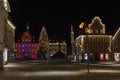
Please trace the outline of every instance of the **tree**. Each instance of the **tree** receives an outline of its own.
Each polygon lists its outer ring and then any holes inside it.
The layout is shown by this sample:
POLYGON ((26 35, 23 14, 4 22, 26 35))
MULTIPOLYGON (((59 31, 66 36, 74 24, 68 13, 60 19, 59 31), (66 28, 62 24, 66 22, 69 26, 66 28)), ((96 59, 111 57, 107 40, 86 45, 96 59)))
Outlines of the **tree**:
POLYGON ((45 59, 46 52, 47 54, 48 52, 49 44, 48 35, 46 31, 45 27, 42 27, 40 34, 39 40, 39 44, 38 57, 40 59, 45 59))

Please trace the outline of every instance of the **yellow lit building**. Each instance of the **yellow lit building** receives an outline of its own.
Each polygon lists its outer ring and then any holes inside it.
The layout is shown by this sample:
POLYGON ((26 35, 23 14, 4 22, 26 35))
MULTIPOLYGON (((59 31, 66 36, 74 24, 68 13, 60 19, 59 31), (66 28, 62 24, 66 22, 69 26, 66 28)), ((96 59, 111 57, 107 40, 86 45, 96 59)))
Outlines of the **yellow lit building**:
POLYGON ((102 23, 100 18, 99 17, 95 17, 92 21, 88 26, 89 30, 90 30, 89 34, 81 35, 76 38, 76 47, 77 55, 81 56, 80 57, 79 60, 87 61, 89 59, 91 61, 106 61, 111 60, 111 49, 112 35, 105 35, 105 25, 102 23))
POLYGON ((8 0, 0 0, 0 34, 1 38, 0 39, 0 69, 3 65, 1 64, 6 64, 8 60, 8 52, 9 50, 13 50, 14 48, 14 39, 15 31, 15 27, 12 22, 8 19, 9 14, 11 11, 10 6, 8 0))
POLYGON ((7 35, 6 34, 7 40, 6 44, 7 50, 7 55, 8 59, 7 57, 8 62, 13 62, 14 60, 14 55, 15 43, 14 39, 15 35, 15 26, 8 18, 7 23, 7 29, 6 33, 7 35))
POLYGON ((60 43, 57 42, 55 43, 49 43, 49 52, 52 57, 56 52, 57 54, 57 52, 59 49, 59 44, 60 46, 60 51, 66 55, 67 55, 67 43, 63 42, 58 42, 60 43))

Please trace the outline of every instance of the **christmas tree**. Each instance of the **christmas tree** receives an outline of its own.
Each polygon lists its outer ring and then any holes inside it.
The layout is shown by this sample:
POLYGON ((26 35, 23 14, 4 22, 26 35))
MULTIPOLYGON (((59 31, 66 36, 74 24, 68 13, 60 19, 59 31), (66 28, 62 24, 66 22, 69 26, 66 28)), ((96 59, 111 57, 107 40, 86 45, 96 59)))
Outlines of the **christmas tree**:
POLYGON ((39 40, 39 44, 38 57, 40 59, 45 59, 45 56, 48 52, 49 44, 48 35, 46 31, 45 27, 42 27, 40 34, 39 40))

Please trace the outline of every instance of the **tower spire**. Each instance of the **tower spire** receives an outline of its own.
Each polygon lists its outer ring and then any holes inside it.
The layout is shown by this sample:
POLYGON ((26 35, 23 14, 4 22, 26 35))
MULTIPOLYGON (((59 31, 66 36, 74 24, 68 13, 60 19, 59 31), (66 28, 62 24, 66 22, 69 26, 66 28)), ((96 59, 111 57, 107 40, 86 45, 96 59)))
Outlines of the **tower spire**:
POLYGON ((73 25, 71 25, 71 43, 74 43, 74 36, 73 25))
POLYGON ((27 22, 27 31, 29 31, 29 22, 27 22))
POLYGON ((43 26, 40 33, 39 40, 39 41, 43 39, 43 38, 48 40, 48 35, 45 27, 43 26))
POLYGON ((75 55, 75 47, 74 34, 73 25, 71 25, 71 43, 72 55, 75 55))

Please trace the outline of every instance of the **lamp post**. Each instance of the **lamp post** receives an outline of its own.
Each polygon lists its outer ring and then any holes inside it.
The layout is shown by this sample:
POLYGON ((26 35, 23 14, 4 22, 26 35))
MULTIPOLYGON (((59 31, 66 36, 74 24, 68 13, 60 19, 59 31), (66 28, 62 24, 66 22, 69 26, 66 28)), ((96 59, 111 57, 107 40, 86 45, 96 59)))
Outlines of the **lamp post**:
MULTIPOLYGON (((86 37, 87 41, 87 46, 88 44, 88 40, 89 42, 88 35, 90 33, 90 29, 85 25, 87 24, 83 22, 79 25, 79 29, 80 28, 86 27, 84 28, 85 30, 86 35, 87 39, 86 37)), ((90 57, 89 51, 89 47, 87 47, 88 58, 87 65, 87 72, 89 75, 89 69, 90 57)))
MULTIPOLYGON (((88 59, 88 68, 87 71, 89 75, 89 69, 90 57, 89 51, 89 47, 87 47, 88 59)), ((88 39, 89 41, 88 36, 88 32, 86 32, 87 40, 87 46, 88 44, 88 39)))

